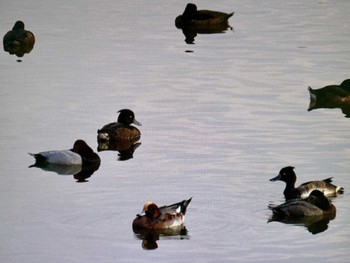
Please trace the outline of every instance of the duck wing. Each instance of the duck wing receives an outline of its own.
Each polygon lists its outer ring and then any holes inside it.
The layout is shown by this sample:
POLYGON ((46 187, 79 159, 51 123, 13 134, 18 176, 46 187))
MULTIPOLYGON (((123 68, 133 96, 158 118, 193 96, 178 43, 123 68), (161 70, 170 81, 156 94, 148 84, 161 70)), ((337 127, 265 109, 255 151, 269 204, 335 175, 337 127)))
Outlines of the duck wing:
POLYGON ((190 199, 186 200, 184 200, 180 202, 170 205, 160 207, 159 209, 162 213, 166 213, 171 214, 181 213, 184 215, 186 214, 187 208, 190 202, 191 202, 192 196, 190 199))

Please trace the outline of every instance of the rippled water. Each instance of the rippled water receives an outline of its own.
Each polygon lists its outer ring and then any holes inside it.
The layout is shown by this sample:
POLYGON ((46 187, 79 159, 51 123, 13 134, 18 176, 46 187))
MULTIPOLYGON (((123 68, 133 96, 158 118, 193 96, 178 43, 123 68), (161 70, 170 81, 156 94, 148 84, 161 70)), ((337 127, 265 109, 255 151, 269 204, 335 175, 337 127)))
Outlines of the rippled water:
POLYGON ((349 77, 350 45, 348 16, 350 5, 349 1, 221 1, 217 3, 205 0, 197 4, 199 8, 235 13, 230 22, 234 29, 223 34, 197 35, 194 45, 186 45, 184 34, 173 25, 175 17, 181 14, 187 1, 155 1, 141 5, 139 1, 117 2, 103 1, 87 4, 83 1, 12 2, 1 4, 0 28, 4 35, 19 18, 37 36, 33 51, 16 62, 17 58, 4 52, 0 52, 1 78, 1 129, 0 142, 2 151, 0 183, 0 262, 13 262, 200 262, 347 262, 349 258, 350 230, 349 216, 350 156, 348 137, 349 120, 338 109, 323 109, 307 112, 309 101, 307 86, 318 88, 331 84, 338 84, 349 77), (141 143, 129 161, 118 161, 118 151, 99 151, 102 162, 98 170, 84 183, 77 183, 72 175, 61 175, 36 168, 28 168, 34 161, 28 152, 70 148, 79 137, 97 150, 96 129, 116 119, 118 109, 132 108, 141 126, 141 143), (297 183, 334 176, 334 183, 345 187, 345 194, 332 199, 337 209, 336 218, 330 221, 325 231, 313 235, 301 224, 266 223, 271 214, 266 205, 283 203, 284 183, 268 181, 287 165, 296 166, 297 183), (194 196, 186 216, 187 236, 160 237, 155 250, 147 251, 142 248, 142 241, 132 232, 131 223, 145 201, 152 200, 160 205, 174 203, 194 196))

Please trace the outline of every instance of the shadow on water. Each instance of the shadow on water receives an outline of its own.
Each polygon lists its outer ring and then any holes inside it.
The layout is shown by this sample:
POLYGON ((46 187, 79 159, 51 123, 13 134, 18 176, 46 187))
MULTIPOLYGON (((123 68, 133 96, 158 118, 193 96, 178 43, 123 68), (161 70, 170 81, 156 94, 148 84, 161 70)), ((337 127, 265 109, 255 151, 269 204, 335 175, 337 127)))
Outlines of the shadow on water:
POLYGON ((134 140, 110 140, 106 141, 98 140, 98 146, 97 150, 98 152, 103 151, 118 151, 118 160, 121 161, 125 161, 133 158, 133 155, 135 151, 141 144, 141 142, 137 142, 134 140))
POLYGON ((28 167, 30 168, 35 167, 39 168, 45 171, 54 172, 58 174, 59 175, 73 175, 73 178, 78 182, 88 182, 88 180, 87 180, 93 173, 99 169, 100 163, 90 164, 92 165, 61 165, 46 163, 36 163, 28 167))
MULTIPOLYGON (((34 34, 31 32, 24 29, 25 25, 22 21, 17 21, 13 27, 12 30, 8 31, 3 38, 3 43, 4 51, 9 53, 11 55, 15 55, 18 57, 23 57, 25 53, 26 54, 30 53, 32 50, 34 46, 35 40, 34 34)), ((21 62, 21 59, 16 61, 21 62)))
POLYGON ((320 217, 311 217, 297 218, 299 219, 293 218, 282 218, 276 215, 273 215, 269 218, 268 223, 273 222, 280 222, 285 224, 289 224, 297 226, 302 226, 306 228, 309 232, 313 234, 317 234, 323 232, 328 229, 328 225, 331 220, 335 219, 336 214, 331 214, 333 215, 329 215, 320 217))
POLYGON ((348 79, 343 81, 340 85, 329 85, 319 89, 313 89, 310 87, 308 88, 310 96, 310 102, 308 110, 309 111, 316 109, 324 108, 328 108, 332 109, 337 108, 341 109, 346 118, 350 118, 350 79, 348 79))
POLYGON ((133 228, 134 233, 136 238, 142 240, 142 248, 146 250, 153 250, 158 248, 157 240, 180 240, 189 239, 190 237, 187 230, 185 226, 181 226, 180 228, 174 229, 151 230, 148 230, 133 228))

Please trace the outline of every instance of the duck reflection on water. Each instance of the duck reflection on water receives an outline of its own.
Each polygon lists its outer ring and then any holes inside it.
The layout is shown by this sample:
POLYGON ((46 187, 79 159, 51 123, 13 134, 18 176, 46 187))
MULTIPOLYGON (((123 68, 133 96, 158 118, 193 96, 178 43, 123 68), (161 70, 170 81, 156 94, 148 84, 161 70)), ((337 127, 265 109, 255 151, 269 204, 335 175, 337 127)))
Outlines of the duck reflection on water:
POLYGON ((99 169, 101 163, 97 163, 88 165, 62 165, 46 163, 36 163, 34 164, 29 166, 29 168, 34 167, 40 168, 41 169, 45 171, 54 172, 58 174, 59 175, 73 175, 73 178, 78 182, 88 182, 88 178, 92 176, 93 173, 99 169))
POLYGON ((32 50, 34 46, 35 40, 34 34, 31 32, 24 29, 25 27, 24 23, 21 21, 17 21, 11 30, 6 33, 3 39, 3 43, 4 51, 7 52, 12 55, 14 54, 18 57, 23 57, 25 53, 26 54, 30 53, 32 50))
POLYGON ((141 142, 126 140, 107 140, 109 141, 101 140, 103 141, 98 140, 98 146, 97 150, 98 152, 103 151, 117 151, 119 152, 118 156, 119 156, 118 160, 121 161, 125 161, 133 158, 133 155, 135 151, 141 144, 141 142))
POLYGON ((268 223, 273 222, 277 222, 298 226, 302 226, 306 228, 309 232, 313 234, 317 234, 323 232, 328 229, 328 225, 331 220, 335 219, 336 215, 335 212, 334 214, 319 217, 315 217, 293 218, 282 218, 276 215, 272 215, 268 221, 268 223))
POLYGON ((188 44, 194 44, 194 40, 197 34, 207 34, 222 33, 229 29, 233 30, 228 21, 228 19, 235 13, 225 13, 216 11, 206 10, 197 10, 196 4, 188 3, 182 15, 179 15, 175 20, 175 25, 178 29, 182 29, 183 33, 185 36, 185 42, 188 44))
POLYGON ((134 236, 138 239, 142 240, 142 244, 141 245, 143 249, 148 250, 153 250, 158 248, 157 240, 182 240, 189 239, 188 231, 184 225, 183 225, 179 227, 174 229, 175 228, 161 229, 151 230, 136 228, 133 229, 134 233, 134 236))
POLYGON ((310 102, 309 106, 308 111, 311 111, 315 109, 324 108, 340 108, 345 115, 345 117, 350 117, 350 79, 346 79, 339 85, 329 85, 319 89, 313 89, 309 86, 308 88, 310 96, 310 102))

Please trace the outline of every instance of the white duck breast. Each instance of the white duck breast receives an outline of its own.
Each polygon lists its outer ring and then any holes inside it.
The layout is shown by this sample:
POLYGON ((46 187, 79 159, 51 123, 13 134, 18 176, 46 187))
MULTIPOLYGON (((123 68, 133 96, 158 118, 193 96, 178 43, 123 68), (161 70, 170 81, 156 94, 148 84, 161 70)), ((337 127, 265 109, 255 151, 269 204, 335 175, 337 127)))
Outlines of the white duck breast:
POLYGON ((45 161, 52 164, 69 165, 82 165, 82 159, 80 155, 70 150, 62 150, 58 151, 51 151, 41 152, 36 155, 43 157, 44 159, 45 157, 45 161))

